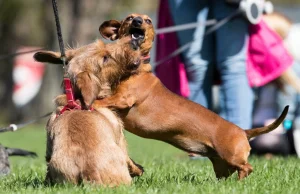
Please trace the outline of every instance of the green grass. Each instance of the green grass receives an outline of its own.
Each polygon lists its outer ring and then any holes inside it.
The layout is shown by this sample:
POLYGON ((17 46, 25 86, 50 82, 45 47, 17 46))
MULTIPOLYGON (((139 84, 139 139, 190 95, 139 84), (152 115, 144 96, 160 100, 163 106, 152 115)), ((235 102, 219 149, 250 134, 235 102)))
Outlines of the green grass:
POLYGON ((158 141, 143 139, 133 135, 126 133, 130 156, 137 162, 144 166, 145 172, 143 176, 139 178, 135 178, 132 186, 123 186, 116 188, 104 188, 88 185, 81 186, 65 185, 50 187, 43 184, 46 168, 44 157, 45 155, 45 132, 43 126, 32 126, 13 133, 9 132, 0 134, 0 140, 1 144, 11 147, 18 147, 34 151, 38 153, 38 158, 11 157, 10 159, 12 170, 11 174, 0 179, 0 193, 103 193, 107 194, 144 193, 182 193, 186 194, 203 193, 247 193, 264 194, 269 193, 273 194, 300 193, 300 160, 294 157, 284 158, 278 157, 268 160, 258 157, 250 157, 250 162, 254 167, 254 171, 247 179, 238 182, 235 174, 227 180, 216 180, 210 163, 207 159, 193 160, 189 159, 185 153, 176 149, 169 145, 158 141))

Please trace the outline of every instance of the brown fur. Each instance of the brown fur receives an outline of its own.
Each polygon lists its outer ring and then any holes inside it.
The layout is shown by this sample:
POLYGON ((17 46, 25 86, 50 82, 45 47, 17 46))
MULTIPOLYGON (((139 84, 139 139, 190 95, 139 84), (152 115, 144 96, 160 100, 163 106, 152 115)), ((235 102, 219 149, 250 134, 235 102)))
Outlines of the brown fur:
MULTIPOLYGON (((72 81, 75 86, 76 98, 82 96, 82 101, 86 108, 90 107, 93 101, 97 98, 103 98, 110 95, 120 81, 135 73, 140 63, 140 51, 132 49, 132 41, 128 38, 123 38, 114 44, 108 44, 106 45, 100 40, 86 46, 75 49, 70 49, 66 51, 66 59, 68 63, 68 67, 67 71, 72 81)), ((34 58, 39 62, 62 63, 59 52, 45 51, 35 53, 34 58)))
MULTIPOLYGON (((243 130, 237 126, 223 119, 213 112, 198 104, 174 94, 164 87, 160 80, 150 72, 144 71, 132 76, 120 84, 113 96, 100 100, 94 102, 93 107, 107 107, 119 109, 121 117, 124 123, 125 129, 137 135, 142 137, 160 140, 171 144, 178 148, 191 153, 194 153, 209 157, 213 165, 215 173, 217 178, 229 177, 233 172, 238 171, 238 175, 239 179, 245 178, 254 170, 247 160, 251 149, 248 140, 250 138, 274 130, 284 119, 288 110, 287 106, 281 116, 271 125, 263 128, 247 130, 243 130)), ((148 49, 150 40, 145 40, 145 44, 141 45, 142 51, 144 46, 148 49)), ((154 32, 152 25, 148 30, 154 32)), ((122 31, 127 31, 123 28, 122 31)), ((122 35, 117 34, 117 37, 122 35)))
MULTIPOLYGON (((130 159, 127 153, 125 138, 123 132, 123 126, 121 121, 111 110, 104 108, 100 108, 95 111, 75 110, 66 112, 57 118, 56 112, 52 114, 47 124, 47 148, 46 152, 47 170, 46 181, 52 183, 57 183, 70 182, 76 184, 87 182, 103 185, 112 186, 116 186, 122 184, 130 184, 132 179, 131 176, 140 176, 144 171, 135 165, 130 159)), ((61 109, 63 107, 57 107, 57 114, 61 109)))
POLYGON ((130 31, 129 30, 132 26, 132 22, 134 18, 139 17, 143 18, 143 22, 139 28, 145 33, 145 37, 142 43, 141 52, 143 56, 148 55, 152 47, 152 42, 154 41, 155 33, 153 27, 151 18, 149 16, 140 14, 133 13, 133 14, 128 15, 124 20, 120 21, 115 20, 111 20, 103 22, 99 28, 100 33, 104 38, 112 40, 116 40, 130 35, 130 31))
MULTIPOLYGON (((46 153, 47 169, 46 182, 55 183, 70 182, 76 184, 84 182, 89 182, 102 185, 114 186, 122 184, 131 184, 131 176, 138 176, 142 175, 143 171, 142 167, 134 163, 127 154, 126 143, 123 132, 123 125, 121 120, 111 110, 104 108, 96 108, 95 111, 77 110, 67 111, 57 117, 57 115, 62 108, 62 104, 66 104, 65 94, 57 97, 55 102, 58 107, 56 113, 53 113, 47 124, 47 149, 46 153)), ((94 43, 74 50, 67 51, 68 71, 69 75, 74 79, 74 84, 80 91, 86 104, 91 104, 96 97, 102 97, 110 94, 113 89, 122 78, 134 73, 138 67, 140 59, 140 52, 132 49, 127 39, 124 39, 115 44, 110 44, 104 45, 100 40, 94 43)), ((61 63, 58 53, 46 51, 35 54, 35 58, 39 61, 61 63)))

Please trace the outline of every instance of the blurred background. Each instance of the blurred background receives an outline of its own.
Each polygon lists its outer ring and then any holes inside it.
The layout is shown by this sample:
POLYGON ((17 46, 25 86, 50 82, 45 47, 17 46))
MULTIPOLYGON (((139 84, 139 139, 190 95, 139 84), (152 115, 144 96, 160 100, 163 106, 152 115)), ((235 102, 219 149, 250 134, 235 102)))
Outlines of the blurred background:
MULTIPOLYGON (((52 101, 54 97, 62 92, 61 86, 63 71, 61 66, 48 64, 44 65, 33 62, 32 57, 33 53, 26 55, 20 55, 16 57, 11 56, 10 53, 20 52, 42 48, 59 51, 57 39, 55 23, 51 0, 0 0, 0 62, 2 67, 0 71, 0 97, 1 109, 0 118, 4 123, 9 122, 21 121, 32 118, 53 110, 54 107, 52 101)), ((151 1, 145 0, 59 0, 58 6, 63 35, 65 46, 75 47, 84 45, 89 43, 100 37, 98 29, 102 22, 109 19, 123 19, 128 13, 136 12, 148 14, 152 17, 155 17, 158 2, 155 0, 151 1)))
MULTIPOLYGON (((51 1, 47 0, 0 0, 0 61, 1 65, 0 74, 0 98, 1 108, 0 119, 2 124, 30 119, 38 116, 53 110, 54 107, 52 101, 54 97, 62 92, 61 86, 62 78, 62 67, 56 65, 36 63, 32 61, 32 53, 25 55, 11 56, 12 53, 42 48, 59 51, 51 1)), ((58 1, 59 12, 65 46, 75 47, 89 43, 100 37, 98 30, 99 25, 104 21, 110 19, 122 19, 128 14, 134 12, 148 14, 153 20, 156 26, 156 20, 158 4, 158 0, 63 0, 58 1)), ((278 0, 274 1, 275 9, 285 14, 296 23, 300 23, 300 0, 278 0)))

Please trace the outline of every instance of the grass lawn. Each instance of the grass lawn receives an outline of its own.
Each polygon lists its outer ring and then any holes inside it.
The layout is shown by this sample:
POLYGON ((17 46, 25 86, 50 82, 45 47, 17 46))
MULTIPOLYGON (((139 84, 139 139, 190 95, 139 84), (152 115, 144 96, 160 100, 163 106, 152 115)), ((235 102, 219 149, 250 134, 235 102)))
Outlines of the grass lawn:
POLYGON ((254 167, 254 171, 247 179, 238 182, 236 174, 226 180, 216 180, 210 163, 207 159, 193 160, 189 159, 185 153, 167 144, 152 140, 143 139, 126 132, 130 156, 138 163, 144 166, 145 172, 143 176, 139 178, 135 178, 131 186, 123 186, 116 188, 102 188, 89 185, 81 186, 65 185, 50 187, 44 186, 43 181, 46 169, 45 160, 45 135, 44 126, 30 126, 14 133, 10 132, 0 134, 0 143, 9 147, 17 147, 34 151, 38 153, 38 158, 11 157, 10 159, 12 170, 11 174, 0 179, 0 193, 100 193, 111 194, 140 193, 161 193, 165 194, 170 193, 182 193, 186 194, 203 193, 253 193, 257 194, 276 193, 280 194, 295 193, 300 193, 300 160, 294 157, 286 158, 276 157, 270 160, 254 156, 250 157, 250 162, 254 167))

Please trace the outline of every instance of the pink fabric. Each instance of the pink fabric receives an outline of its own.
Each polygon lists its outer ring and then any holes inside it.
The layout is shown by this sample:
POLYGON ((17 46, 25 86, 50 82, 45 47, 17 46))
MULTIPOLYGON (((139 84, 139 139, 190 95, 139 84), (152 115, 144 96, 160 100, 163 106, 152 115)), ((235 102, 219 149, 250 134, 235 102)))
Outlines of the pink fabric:
POLYGON ((268 27, 264 21, 262 21, 256 25, 251 25, 249 28, 249 40, 248 51, 247 70, 247 74, 250 86, 255 87, 262 86, 279 77, 285 70, 292 65, 293 59, 288 53, 284 46, 281 38, 278 34, 268 27))
MULTIPOLYGON (((250 86, 253 87, 257 87, 262 86, 279 77, 286 69, 292 65, 293 59, 288 53, 284 46, 281 38, 262 21, 258 24, 249 26, 249 41, 247 58, 247 74, 250 86)), ((184 65, 179 56, 177 56, 157 66, 155 70, 157 76, 168 89, 184 97, 188 97, 190 93, 188 82, 184 65)), ((178 48, 178 42, 176 33, 169 33, 167 34, 162 34, 157 37, 156 62, 165 57, 178 48)), ((158 15, 158 28, 161 28, 174 25, 173 24, 168 5, 168 1, 161 0, 160 3, 158 15)))
MULTIPOLYGON (((180 56, 176 56, 171 59, 157 66, 155 70, 157 76, 162 82, 165 86, 173 92, 182 96, 187 97, 189 96, 190 92, 188 85, 188 81, 186 75, 185 67, 180 58, 180 56)), ((166 34, 162 34, 157 37, 156 62, 163 58, 167 56, 178 48, 178 42, 177 38, 176 33, 170 33, 166 34)), ((173 22, 169 10, 168 1, 162 0, 160 3, 158 15, 159 20, 158 21, 158 28, 168 27, 169 26, 173 26, 173 22)))

